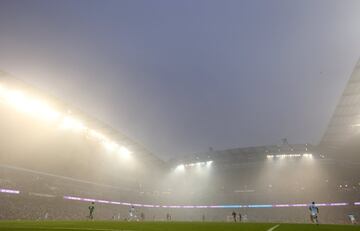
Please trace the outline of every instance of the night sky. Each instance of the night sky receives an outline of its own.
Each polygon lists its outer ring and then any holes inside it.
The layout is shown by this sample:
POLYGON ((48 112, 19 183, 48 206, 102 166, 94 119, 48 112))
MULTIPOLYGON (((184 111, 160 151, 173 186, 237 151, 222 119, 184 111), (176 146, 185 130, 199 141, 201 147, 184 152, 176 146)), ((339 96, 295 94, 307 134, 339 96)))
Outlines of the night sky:
POLYGON ((0 0, 0 69, 77 107, 87 114, 96 117, 142 144, 158 156, 165 159, 181 155, 207 151, 212 146, 215 150, 257 145, 278 144, 286 137, 290 143, 308 143, 317 144, 320 140, 355 64, 360 56, 360 1, 340 0, 281 0, 246 1, 216 0, 162 0, 127 1, 123 0, 26 1, 0 0))

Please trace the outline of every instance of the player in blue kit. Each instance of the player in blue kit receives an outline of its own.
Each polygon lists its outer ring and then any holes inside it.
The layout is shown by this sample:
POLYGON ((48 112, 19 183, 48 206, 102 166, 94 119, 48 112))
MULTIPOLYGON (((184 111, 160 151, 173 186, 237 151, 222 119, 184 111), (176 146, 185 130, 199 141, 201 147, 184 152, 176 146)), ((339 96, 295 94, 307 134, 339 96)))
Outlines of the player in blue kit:
POLYGON ((317 206, 316 207, 315 202, 311 202, 313 203, 309 206, 310 216, 310 218, 312 222, 312 223, 316 223, 318 225, 319 223, 318 218, 319 210, 317 206))

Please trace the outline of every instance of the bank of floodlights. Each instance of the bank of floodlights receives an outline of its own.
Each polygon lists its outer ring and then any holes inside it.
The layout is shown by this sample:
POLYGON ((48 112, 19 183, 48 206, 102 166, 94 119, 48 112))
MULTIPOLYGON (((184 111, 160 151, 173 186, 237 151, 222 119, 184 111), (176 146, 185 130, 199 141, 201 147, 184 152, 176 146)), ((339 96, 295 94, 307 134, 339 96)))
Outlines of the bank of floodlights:
POLYGON ((300 157, 305 158, 311 159, 313 158, 313 154, 309 153, 305 153, 301 154, 273 154, 267 155, 267 159, 287 159, 302 158, 300 157))
POLYGON ((87 137, 96 141, 104 146, 107 151, 117 153, 121 156, 128 158, 132 152, 126 148, 118 144, 101 133, 89 127, 82 121, 69 113, 65 113, 58 111, 45 101, 32 96, 21 91, 17 89, 13 89, 0 83, 0 103, 3 103, 12 107, 16 110, 44 122, 48 122, 57 124, 60 129, 66 130, 83 134, 87 137))
POLYGON ((207 161, 201 162, 187 163, 189 164, 181 164, 177 166, 176 166, 175 170, 178 171, 184 171, 185 169, 198 168, 200 167, 201 169, 202 167, 209 168, 213 163, 213 161, 211 160, 207 161))

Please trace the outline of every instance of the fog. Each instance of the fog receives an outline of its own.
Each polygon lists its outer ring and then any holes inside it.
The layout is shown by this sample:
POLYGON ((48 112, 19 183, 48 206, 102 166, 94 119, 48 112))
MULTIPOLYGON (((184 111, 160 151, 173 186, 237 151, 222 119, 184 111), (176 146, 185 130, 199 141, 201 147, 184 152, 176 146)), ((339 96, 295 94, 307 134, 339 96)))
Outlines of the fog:
MULTIPOLYGON (((7 193, 19 194, 21 198, 14 201, 4 198, 4 202, 17 209, 22 206, 42 205, 40 210, 36 210, 35 214, 51 211, 59 203, 64 207, 60 213, 52 212, 52 219, 81 219, 81 208, 91 201, 98 203, 100 208, 99 215, 103 220, 120 213, 127 220, 126 210, 132 205, 136 206, 137 210, 147 214, 150 220, 164 220, 164 214, 171 213, 175 220, 197 220, 206 218, 212 220, 226 220, 233 209, 250 216, 253 221, 267 221, 284 220, 298 222, 303 222, 307 207, 311 201, 315 201, 327 211, 326 219, 331 222, 345 211, 352 211, 354 203, 359 200, 357 193, 360 187, 358 175, 359 165, 356 161, 352 139, 345 143, 346 149, 340 149, 348 159, 337 158, 333 153, 325 153, 321 146, 305 145, 291 145, 286 142, 278 146, 259 147, 218 151, 211 150, 207 153, 192 155, 166 162, 156 157, 139 144, 78 110, 7 75, 3 75, 0 84, 0 187, 7 193), (330 209, 335 206, 341 209, 330 209), (278 153, 271 153, 275 149, 278 153)), ((4 216, 10 219, 33 219, 40 215, 29 215, 26 211, 4 216)))
POLYGON ((0 72, 0 205, 0 219, 19 219, 42 220, 47 213, 54 220, 84 220, 90 202, 96 203, 96 219, 128 220, 130 206, 135 206, 137 214, 145 213, 147 220, 165 220, 170 213, 174 220, 193 220, 226 221, 234 210, 252 221, 308 222, 308 204, 314 201, 321 209, 321 219, 328 223, 345 223, 347 214, 359 214, 360 191, 359 118, 360 60, 356 66, 360 51, 360 1, 354 1, 214 1, 47 1, 35 0, 31 1, 1 0, 0 5, 0 68, 7 72, 0 72))
POLYGON ((0 69, 10 73, 22 80, 58 97, 109 124, 117 130, 140 142, 163 159, 204 151, 211 147, 218 150, 277 143, 283 136, 296 143, 318 143, 360 53, 359 1, 318 0, 314 1, 230 1, 225 4, 221 1, 138 1, 60 1, 52 2, 37 0, 28 1, 2 0, 0 4, 0 69))

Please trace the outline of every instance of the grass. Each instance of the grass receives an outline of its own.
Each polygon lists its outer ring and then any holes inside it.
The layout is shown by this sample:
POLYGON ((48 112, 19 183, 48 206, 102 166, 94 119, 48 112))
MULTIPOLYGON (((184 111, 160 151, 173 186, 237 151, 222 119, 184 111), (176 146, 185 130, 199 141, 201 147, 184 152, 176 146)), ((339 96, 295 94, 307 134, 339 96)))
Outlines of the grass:
MULTIPOLYGON (((0 231, 27 231, 42 230, 65 231, 146 231, 183 231, 187 230, 192 231, 237 231, 235 230, 244 231, 266 231, 272 227, 273 227, 277 224, 248 223, 244 224, 212 222, 130 222, 96 221, 0 221, 0 231)), ((340 225, 319 225, 319 226, 307 224, 279 224, 281 225, 273 231, 349 231, 356 230, 360 231, 360 226, 340 225)))

